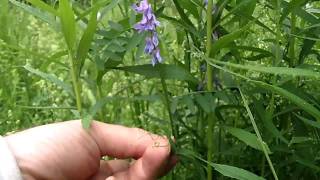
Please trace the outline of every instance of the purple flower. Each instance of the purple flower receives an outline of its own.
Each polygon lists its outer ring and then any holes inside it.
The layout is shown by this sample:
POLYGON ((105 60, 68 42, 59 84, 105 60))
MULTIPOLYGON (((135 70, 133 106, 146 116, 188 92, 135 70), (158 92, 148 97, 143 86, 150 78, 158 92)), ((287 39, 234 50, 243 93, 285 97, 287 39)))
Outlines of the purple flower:
POLYGON ((150 5, 149 5, 147 0, 144 0, 140 1, 139 5, 141 6, 138 6, 135 4, 132 6, 135 11, 139 13, 143 13, 148 9, 150 8, 150 5))
POLYGON ((135 25, 134 27, 139 33, 143 32, 147 32, 149 34, 146 38, 146 42, 145 53, 153 56, 152 61, 152 65, 154 66, 158 63, 162 62, 162 57, 161 59, 160 51, 158 47, 159 43, 158 35, 156 31, 156 29, 160 24, 159 20, 158 22, 153 12, 151 6, 148 2, 147 0, 141 0, 139 4, 139 6, 135 4, 132 6, 135 11, 143 15, 142 20, 135 25))
POLYGON ((146 40, 145 53, 150 54, 151 54, 154 49, 155 49, 155 45, 153 43, 152 39, 149 37, 147 37, 146 40))
POLYGON ((152 52, 153 57, 152 60, 152 65, 155 66, 155 64, 163 62, 162 61, 162 57, 160 55, 160 51, 158 48, 156 49, 152 52))

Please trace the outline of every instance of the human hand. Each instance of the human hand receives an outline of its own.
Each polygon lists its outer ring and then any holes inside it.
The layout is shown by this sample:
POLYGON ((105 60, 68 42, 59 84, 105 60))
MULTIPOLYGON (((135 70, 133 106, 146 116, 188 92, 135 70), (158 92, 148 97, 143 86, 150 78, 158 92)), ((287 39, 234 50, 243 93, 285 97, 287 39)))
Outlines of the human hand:
POLYGON ((6 140, 16 159, 24 180, 42 179, 49 180, 154 180, 166 174, 176 163, 176 157, 170 154, 170 145, 168 141, 165 137, 160 136, 149 133, 141 129, 133 128, 127 128, 122 126, 106 124, 97 121, 93 121, 89 130, 84 130, 81 125, 81 122, 78 120, 41 126, 27 130, 5 137, 6 140), (101 161, 102 156, 109 156, 121 159, 132 158, 137 160, 131 163, 126 160, 119 160, 101 161))

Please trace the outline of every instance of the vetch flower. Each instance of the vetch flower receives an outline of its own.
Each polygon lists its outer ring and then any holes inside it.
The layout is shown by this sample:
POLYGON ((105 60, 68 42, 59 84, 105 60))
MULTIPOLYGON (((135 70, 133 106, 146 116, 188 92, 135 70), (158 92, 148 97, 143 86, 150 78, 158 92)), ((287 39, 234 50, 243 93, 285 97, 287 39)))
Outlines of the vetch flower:
POLYGON ((158 22, 153 12, 151 5, 149 4, 147 0, 141 0, 139 4, 140 5, 135 4, 132 6, 135 11, 143 15, 142 20, 135 25, 134 27, 139 33, 143 32, 147 32, 149 34, 146 38, 146 40, 145 53, 150 55, 153 56, 152 61, 152 65, 154 66, 158 63, 162 63, 162 56, 161 58, 159 47, 158 48, 159 42, 158 35, 156 31, 156 29, 160 24, 159 20, 158 22))

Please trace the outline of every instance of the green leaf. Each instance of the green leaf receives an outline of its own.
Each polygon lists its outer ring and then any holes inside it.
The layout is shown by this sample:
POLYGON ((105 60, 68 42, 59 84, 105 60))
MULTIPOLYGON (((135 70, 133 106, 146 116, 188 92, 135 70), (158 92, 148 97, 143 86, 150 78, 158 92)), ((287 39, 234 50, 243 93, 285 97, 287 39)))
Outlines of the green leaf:
POLYGON ((29 2, 33 5, 42 10, 50 13, 56 16, 59 16, 59 14, 54 8, 47 4, 43 1, 39 0, 26 0, 29 2))
POLYGON ((248 171, 237 167, 221 164, 209 163, 214 169, 223 175, 227 177, 228 177, 240 180, 264 180, 264 178, 258 176, 248 171))
POLYGON ((55 28, 57 27, 57 23, 55 18, 56 14, 51 14, 47 12, 49 11, 44 11, 33 7, 15 0, 9 0, 12 4, 22 9, 32 15, 38 18, 47 23, 55 28))
POLYGON ((64 90, 71 95, 73 95, 73 93, 72 89, 70 85, 65 83, 59 79, 59 78, 52 74, 48 74, 40 71, 31 67, 32 66, 26 65, 24 66, 23 66, 26 70, 33 74, 37 75, 44 79, 53 83, 60 87, 64 90))
POLYGON ((289 146, 294 145, 292 144, 297 144, 304 143, 312 141, 313 140, 309 137, 292 137, 291 142, 290 140, 289 146))
POLYGON ((320 73, 318 72, 306 69, 293 68, 281 67, 269 67, 258 65, 247 65, 249 64, 244 65, 227 62, 220 61, 209 58, 206 58, 211 62, 212 62, 216 64, 223 65, 239 69, 242 69, 250 71, 254 71, 258 72, 271 74, 278 75, 286 75, 296 77, 306 77, 320 79, 320 73))
POLYGON ((316 121, 313 121, 299 115, 295 114, 295 116, 296 116, 302 121, 306 124, 312 126, 316 128, 319 128, 320 130, 320 123, 316 121))
POLYGON ((299 163, 316 171, 317 172, 319 172, 320 171, 320 167, 319 166, 315 164, 315 162, 305 159, 302 158, 297 155, 297 152, 294 156, 294 160, 299 163))
POLYGON ((219 50, 220 50, 227 47, 238 38, 242 35, 244 31, 248 30, 248 28, 251 24, 250 22, 249 24, 238 30, 226 35, 222 37, 214 43, 213 44, 211 48, 212 52, 212 54, 217 54, 219 50))
POLYGON ((184 81, 197 82, 197 79, 194 77, 187 71, 182 67, 174 65, 161 64, 157 64, 157 65, 153 67, 153 66, 148 64, 148 65, 129 66, 113 68, 133 73, 142 75, 148 78, 161 78, 161 76, 166 79, 171 79, 180 80, 184 81))
MULTIPOLYGON (((79 43, 79 45, 77 51, 76 60, 79 61, 80 61, 80 68, 83 66, 84 62, 84 61, 91 46, 92 41, 97 27, 97 16, 98 10, 93 10, 91 14, 91 16, 86 29, 79 43)), ((79 72, 81 72, 80 70, 79 72)))
POLYGON ((311 115, 314 116, 320 123, 320 111, 312 105, 303 99, 288 91, 282 88, 259 81, 252 81, 256 84, 266 89, 281 95, 291 101, 299 107, 307 112, 311 115))
POLYGON ((94 11, 98 10, 103 7, 106 6, 108 7, 110 3, 111 0, 102 0, 104 1, 99 1, 95 3, 94 4, 93 6, 86 10, 77 17, 76 21, 78 21, 84 18, 88 15, 94 11))
POLYGON ((129 52, 140 44, 145 37, 146 35, 143 33, 141 33, 135 32, 132 37, 132 39, 131 37, 127 45, 126 46, 126 51, 129 52))
POLYGON ((299 107, 307 112, 316 118, 316 120, 320 122, 320 111, 312 105, 303 99, 288 91, 282 88, 272 85, 265 83, 261 81, 253 80, 249 78, 238 73, 236 73, 232 71, 222 67, 214 64, 208 61, 206 62, 208 63, 212 66, 234 75, 240 78, 244 79, 257 85, 269 91, 274 92, 281 95, 295 104, 299 107))
POLYGON ((4 40, 4 42, 8 42, 10 41, 9 32, 9 20, 10 22, 9 16, 10 18, 9 11, 9 5, 8 0, 1 0, 0 3, 0 28, 0 39, 4 40))
POLYGON ((196 101, 203 110, 207 113, 213 112, 212 111, 212 104, 210 104, 210 98, 213 98, 208 94, 203 95, 201 94, 196 94, 198 95, 194 95, 196 96, 194 97, 196 101))
POLYGON ((98 101, 91 107, 89 112, 85 121, 86 121, 89 119, 94 117, 99 111, 103 106, 109 102, 114 101, 148 101, 150 102, 159 101, 161 100, 161 96, 159 95, 148 95, 144 96, 136 96, 128 98, 129 97, 123 97, 115 96, 105 97, 98 101))
POLYGON ((196 156, 193 152, 189 152, 185 155, 192 156, 208 164, 214 168, 217 171, 223 175, 227 177, 228 177, 240 180, 266 180, 262 177, 260 177, 248 171, 247 170, 232 166, 222 164, 218 164, 206 161, 197 155, 196 156))
POLYGON ((253 97, 253 101, 255 109, 260 119, 263 123, 265 127, 274 137, 278 138, 285 143, 288 144, 289 142, 281 133, 276 127, 273 122, 272 114, 271 114, 270 110, 267 110, 264 108, 262 100, 259 100, 253 97))
MULTIPOLYGON (((226 130, 231 134, 249 146, 253 148, 258 150, 263 151, 263 148, 262 148, 260 143, 256 135, 253 134, 249 132, 242 129, 235 128, 231 127, 225 127, 226 130)), ((269 148, 265 142, 264 144, 268 154, 271 154, 271 152, 269 148)))
POLYGON ((59 5, 59 15, 61 22, 62 31, 68 47, 70 52, 73 52, 75 47, 76 39, 76 24, 74 12, 70 3, 69 0, 60 0, 59 5))
POLYGON ((181 2, 181 7, 185 9, 190 13, 196 18, 199 18, 199 13, 198 8, 199 6, 194 2, 190 0, 180 0, 181 2))
POLYGON ((289 3, 284 9, 281 16, 280 21, 281 22, 292 12, 296 9, 300 7, 299 6, 303 5, 306 1, 307 0, 291 0, 289 3))

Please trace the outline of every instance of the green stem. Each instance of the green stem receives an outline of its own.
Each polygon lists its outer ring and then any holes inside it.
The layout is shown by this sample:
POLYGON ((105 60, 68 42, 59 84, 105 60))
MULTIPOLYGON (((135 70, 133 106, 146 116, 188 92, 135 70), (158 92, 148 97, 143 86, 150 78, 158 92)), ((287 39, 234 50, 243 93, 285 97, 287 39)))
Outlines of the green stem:
MULTIPOLYGON (((212 18, 213 4, 213 0, 209 0, 208 2, 206 15, 207 27, 207 37, 206 35, 207 40, 206 45, 206 57, 210 57, 212 41, 212 35, 211 37, 212 31, 212 18)), ((211 163, 213 159, 213 133, 214 125, 213 114, 209 113, 208 118, 207 142, 208 148, 207 155, 207 160, 210 164, 211 163)), ((207 65, 207 90, 210 92, 214 91, 213 90, 213 71, 212 67, 208 63, 207 65)), ((208 180, 212 180, 213 175, 212 172, 212 168, 208 163, 207 168, 207 178, 208 180)))
MULTIPOLYGON (((103 95, 102 92, 102 86, 100 82, 98 85, 97 83, 97 97, 98 101, 102 100, 103 95)), ((100 111, 99 112, 99 117, 100 121, 104 121, 105 120, 104 117, 105 113, 104 112, 104 106, 102 106, 100 111)))
MULTIPOLYGON (((289 48, 289 55, 290 61, 289 66, 292 67, 295 65, 295 37, 291 35, 290 37, 289 48)), ((295 12, 292 12, 291 17, 291 34, 295 34, 296 22, 296 16, 295 12)))
POLYGON ((278 66, 281 61, 281 48, 280 44, 281 34, 281 23, 280 21, 281 17, 280 0, 277 0, 276 3, 277 3, 276 6, 277 6, 276 9, 276 17, 277 15, 276 24, 276 50, 275 61, 273 62, 275 66, 278 66))
POLYGON ((171 129, 171 133, 176 139, 177 137, 177 132, 176 132, 173 120, 173 116, 172 115, 169 97, 168 92, 167 86, 165 80, 161 74, 161 82, 164 93, 165 99, 165 104, 167 108, 167 111, 169 115, 171 129))
POLYGON ((77 109, 79 113, 79 114, 81 118, 82 112, 82 102, 81 97, 80 84, 77 71, 76 70, 76 66, 72 57, 72 55, 69 55, 69 56, 71 67, 72 83, 73 83, 74 91, 76 98, 77 109))

